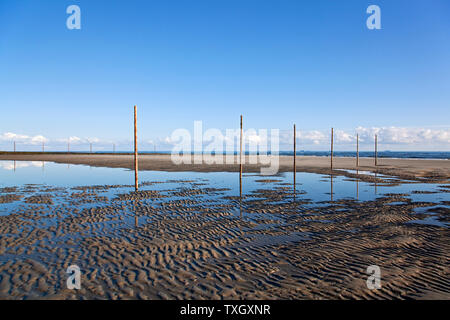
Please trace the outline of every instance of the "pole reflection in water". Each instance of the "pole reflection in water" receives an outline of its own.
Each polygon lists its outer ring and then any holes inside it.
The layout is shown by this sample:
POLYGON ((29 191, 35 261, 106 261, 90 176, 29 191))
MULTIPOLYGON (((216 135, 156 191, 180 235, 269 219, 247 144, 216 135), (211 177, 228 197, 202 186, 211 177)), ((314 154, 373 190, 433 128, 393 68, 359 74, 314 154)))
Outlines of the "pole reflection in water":
POLYGON ((134 209, 135 227, 137 228, 139 224, 138 217, 137 211, 138 213, 137 206, 137 201, 138 200, 134 201, 133 205, 134 209))
POLYGON ((294 168, 293 177, 293 202, 295 202, 296 198, 296 173, 294 168))
POLYGON ((377 174, 375 171, 375 180, 374 187, 375 195, 377 195, 377 174))
POLYGON ((242 218, 242 163, 240 164, 239 181, 239 187, 240 193, 239 198, 240 218, 242 218))
POLYGON ((16 160, 14 160, 14 173, 16 170, 16 160))
POLYGON ((333 201, 333 176, 331 173, 330 178, 330 183, 331 189, 330 191, 331 201, 333 201))
POLYGON ((359 200, 359 170, 357 170, 356 186, 356 200, 359 200))

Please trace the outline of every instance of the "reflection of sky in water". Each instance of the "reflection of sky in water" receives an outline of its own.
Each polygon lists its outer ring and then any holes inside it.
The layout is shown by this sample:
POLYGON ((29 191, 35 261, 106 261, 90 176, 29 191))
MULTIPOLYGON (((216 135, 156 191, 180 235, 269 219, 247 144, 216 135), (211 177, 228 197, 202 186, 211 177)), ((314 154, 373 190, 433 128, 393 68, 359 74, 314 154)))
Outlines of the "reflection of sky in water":
MULTIPOLYGON (((104 168, 79 165, 57 164, 49 162, 35 162, 11 161, 0 161, 0 187, 15 186, 21 186, 27 184, 37 184, 58 187, 66 187, 100 185, 130 185, 125 191, 133 191, 131 186, 134 182, 134 174, 132 170, 117 168, 104 168)), ((444 193, 440 192, 439 184, 413 183, 407 183, 396 186, 387 186, 381 183, 377 184, 359 181, 342 176, 333 176, 333 200, 354 199, 358 196, 359 201, 369 201, 383 196, 387 193, 408 193, 405 197, 415 201, 435 202, 450 201, 450 193, 444 193), (440 193, 424 194, 415 194, 410 192, 419 190, 424 191, 436 191, 440 193)), ((239 172, 213 172, 209 173, 197 172, 174 172, 152 171, 139 171, 140 182, 150 181, 185 180, 194 180, 198 183, 206 183, 198 187, 227 188, 232 190, 224 191, 224 195, 239 196, 239 172)), ((308 199, 314 202, 327 201, 331 200, 331 180, 329 175, 298 172, 296 176, 297 192, 296 199, 301 200, 308 199)), ((292 185, 281 185, 285 183, 293 184, 293 173, 282 173, 277 176, 262 176, 252 173, 248 173, 243 175, 243 194, 247 195, 258 189, 272 189, 278 187, 288 187, 292 189, 292 185), (256 180, 279 180, 269 183, 261 183, 256 180)), ((145 186, 140 189, 144 190, 165 190, 180 187, 180 183, 166 183, 145 186)), ((124 192, 124 188, 108 190, 111 195, 124 192)))

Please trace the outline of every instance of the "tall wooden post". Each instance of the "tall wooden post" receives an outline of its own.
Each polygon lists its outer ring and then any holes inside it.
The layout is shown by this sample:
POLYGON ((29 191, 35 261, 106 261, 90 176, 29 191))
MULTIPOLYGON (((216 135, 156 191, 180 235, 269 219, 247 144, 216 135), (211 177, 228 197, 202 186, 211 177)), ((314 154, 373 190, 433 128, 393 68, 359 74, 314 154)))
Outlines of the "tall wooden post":
POLYGON ((42 142, 42 151, 44 154, 45 150, 45 142, 42 142))
POLYGON ((294 129, 293 147, 294 154, 293 165, 294 175, 296 171, 296 126, 294 123, 293 131, 294 129))
POLYGON ((240 167, 240 197, 242 197, 242 180, 243 164, 242 160, 243 144, 243 117, 241 114, 240 119, 240 155, 239 159, 240 167))
POLYGON ((294 151, 293 158, 293 181, 294 183, 293 188, 293 192, 294 198, 295 200, 296 192, 296 126, 294 123, 293 128, 293 135, 294 133, 293 142, 293 153, 294 151))
POLYGON ((92 143, 90 143, 90 153, 92 153, 92 143))
POLYGON ((378 163, 377 158, 377 136, 375 133, 375 165, 376 167, 378 163))
POLYGON ((359 134, 357 134, 356 137, 356 150, 357 148, 356 153, 356 167, 359 167, 359 134))
POLYGON ((334 130, 335 129, 331 128, 331 161, 330 166, 331 164, 331 170, 333 170, 333 150, 334 138, 333 140, 334 136, 334 130))
POLYGON ((16 142, 14 141, 13 143, 14 147, 13 145, 14 151, 15 154, 16 150, 16 142))
POLYGON ((113 153, 115 153, 115 144, 113 144, 113 153))
POLYGON ((138 185, 138 158, 137 139, 137 107, 135 104, 134 109, 134 157, 135 177, 135 189, 137 192, 139 188, 138 185))
POLYGON ((70 153, 70 138, 68 141, 68 147, 67 152, 70 153))
POLYGON ((243 117, 241 114, 240 119, 240 160, 239 162, 242 166, 242 159, 243 143, 243 117))

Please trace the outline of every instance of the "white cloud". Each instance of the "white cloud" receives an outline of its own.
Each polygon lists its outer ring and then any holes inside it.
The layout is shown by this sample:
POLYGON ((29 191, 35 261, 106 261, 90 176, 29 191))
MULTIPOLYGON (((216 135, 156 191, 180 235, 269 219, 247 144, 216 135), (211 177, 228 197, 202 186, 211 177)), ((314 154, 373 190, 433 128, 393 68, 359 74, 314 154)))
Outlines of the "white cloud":
MULTIPOLYGON (((450 150, 450 128, 416 128, 394 127, 358 127, 353 130, 341 130, 337 127, 334 131, 335 135, 334 141, 338 148, 351 150, 355 144, 357 132, 359 135, 360 145, 367 148, 373 146, 375 133, 381 148, 392 148, 392 150, 450 150)), ((43 141, 49 148, 66 146, 69 140, 71 145, 83 148, 92 143, 98 148, 111 148, 111 143, 132 147, 132 140, 114 141, 110 140, 106 141, 95 137, 83 138, 76 136, 70 136, 69 138, 49 139, 42 135, 33 136, 8 132, 0 134, 0 146, 10 145, 14 141, 23 145, 40 145, 43 141)), ((306 150, 316 150, 329 148, 330 140, 330 130, 297 130, 297 147, 306 150)), ((173 140, 171 135, 149 139, 143 138, 141 144, 143 148, 150 145, 156 145, 160 149, 169 149, 179 142, 173 140)), ((267 136, 261 135, 259 130, 255 131, 245 130, 245 143, 270 143, 270 129, 267 133, 267 136)), ((280 130, 280 145, 288 149, 292 146, 293 130, 280 130)), ((239 138, 239 131, 233 139, 226 137, 226 129, 221 129, 222 136, 218 138, 222 144, 228 142, 236 144, 234 148, 238 148, 239 138)), ((204 145, 208 144, 210 139, 204 138, 204 145)), ((203 133, 207 132, 206 128, 203 133)))
MULTIPOLYGON (((328 142, 328 138, 327 134, 318 130, 306 131, 298 130, 297 129, 296 134, 297 141, 301 142, 301 143, 309 145, 309 144, 318 145, 328 142)), ((292 144, 293 134, 291 131, 290 133, 282 135, 280 139, 281 144, 282 143, 287 143, 292 144)))
POLYGON ((57 139, 53 141, 59 144, 66 144, 69 142, 71 143, 69 144, 75 145, 95 143, 106 143, 106 141, 102 141, 98 138, 92 137, 94 138, 81 138, 77 136, 70 136, 69 138, 63 139, 57 139))
MULTIPOLYGON (((441 150, 448 150, 450 147, 450 128, 416 128, 394 127, 374 127, 368 128, 362 127, 358 127, 354 130, 346 130, 334 129, 334 141, 335 145, 345 147, 350 147, 356 143, 356 134, 359 133, 359 140, 361 145, 373 145, 375 133, 378 135, 378 142, 381 147, 386 146, 391 146, 413 150, 414 149, 418 150, 430 148, 437 148, 441 150)), ((329 148, 331 133, 329 130, 313 130, 309 131, 297 130, 296 134, 297 138, 297 145, 306 149, 320 147, 329 148)), ((281 132, 280 143, 286 147, 292 145, 293 132, 285 130, 281 132)))
POLYGON ((0 141, 4 141, 5 142, 9 141, 10 142, 16 141, 16 142, 28 144, 33 145, 42 144, 42 142, 46 142, 50 140, 41 135, 31 136, 9 132, 7 132, 0 135, 0 141))
POLYGON ((374 135, 377 134, 379 143, 389 144, 422 145, 430 144, 450 145, 450 129, 409 128, 395 127, 384 127, 376 128, 378 127, 368 128, 359 127, 354 130, 358 133, 362 142, 372 142, 374 139, 374 135))

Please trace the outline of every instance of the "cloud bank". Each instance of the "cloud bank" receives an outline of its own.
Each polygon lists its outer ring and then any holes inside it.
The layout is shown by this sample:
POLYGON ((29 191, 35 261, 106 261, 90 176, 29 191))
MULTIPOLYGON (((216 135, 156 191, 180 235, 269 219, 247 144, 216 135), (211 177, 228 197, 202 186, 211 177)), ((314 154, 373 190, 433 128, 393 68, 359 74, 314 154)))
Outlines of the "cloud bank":
MULTIPOLYGON (((334 131, 334 141, 336 146, 342 150, 352 150, 356 142, 356 134, 358 134, 361 148, 372 148, 375 134, 377 134, 380 150, 389 148, 393 151, 398 150, 425 150, 450 151, 450 128, 416 128, 394 127, 358 127, 353 130, 341 130, 337 128, 334 131)), ((132 150, 132 139, 126 139, 118 141, 104 140, 95 137, 85 138, 74 136, 67 138, 49 139, 42 135, 29 135, 17 133, 7 132, 0 135, 0 147, 9 149, 14 140, 23 146, 38 146, 45 143, 47 149, 60 149, 66 147, 68 142, 73 146, 78 146, 87 150, 91 142, 97 150, 111 150, 113 142, 124 150, 132 150)), ((298 150, 325 150, 329 148, 331 135, 330 130, 297 130, 296 134, 298 150)), ((170 136, 148 139, 141 137, 139 144, 141 150, 151 150, 155 149, 169 151, 179 141, 175 141, 170 136)), ((280 150, 290 150, 292 146, 293 136, 292 130, 280 130, 280 150)), ((267 137, 259 136, 259 130, 254 131, 248 130, 244 139, 244 143, 255 142, 264 142, 270 139, 270 129, 267 133, 267 137)), ((219 130, 224 135, 221 140, 224 144, 228 141, 225 130, 219 130)), ((208 145, 211 140, 204 136, 204 144, 208 145)), ((238 130, 234 145, 238 143, 238 130)), ((203 134, 212 129, 204 128, 203 134)), ((192 130, 187 130, 193 138, 192 130)))

